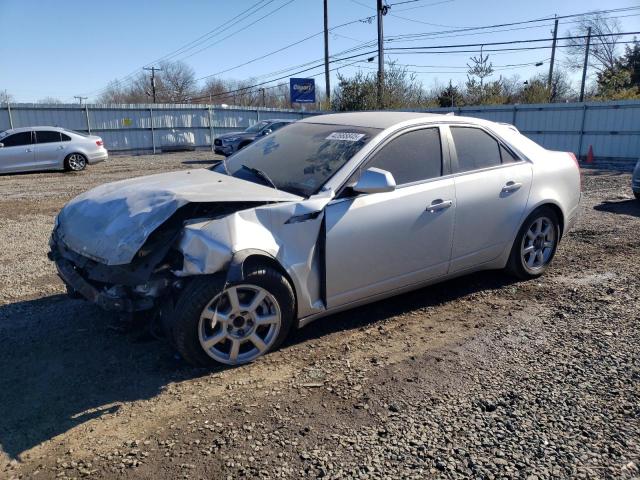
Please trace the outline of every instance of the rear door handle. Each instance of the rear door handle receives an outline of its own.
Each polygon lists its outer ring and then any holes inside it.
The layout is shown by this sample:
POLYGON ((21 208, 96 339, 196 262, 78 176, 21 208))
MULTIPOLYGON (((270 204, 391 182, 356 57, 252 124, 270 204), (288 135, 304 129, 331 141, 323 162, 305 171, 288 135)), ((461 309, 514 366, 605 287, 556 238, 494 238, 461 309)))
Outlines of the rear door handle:
POLYGON ((25 152, 33 152, 33 149, 29 148, 25 150, 27 151, 25 152))
POLYGON ((62 146, 58 146, 57 149, 60 150, 64 149, 66 147, 62 146))
POLYGON ((522 183, 518 183, 513 181, 510 181, 506 183, 506 184, 502 189, 503 194, 504 193, 510 193, 516 191, 522 187, 522 183))
POLYGON ((436 199, 426 208, 426 211, 432 213, 449 208, 453 205, 453 201, 452 200, 448 200, 436 199))

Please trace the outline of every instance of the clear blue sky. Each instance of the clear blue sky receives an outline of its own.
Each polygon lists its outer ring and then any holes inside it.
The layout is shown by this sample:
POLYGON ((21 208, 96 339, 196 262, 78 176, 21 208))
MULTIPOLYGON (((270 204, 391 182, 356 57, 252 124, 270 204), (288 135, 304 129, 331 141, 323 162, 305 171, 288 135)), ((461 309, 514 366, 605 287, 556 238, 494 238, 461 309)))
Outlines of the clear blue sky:
MULTIPOLYGON (((0 0, 0 90, 6 89, 18 102, 30 102, 49 96, 73 102, 73 95, 84 94, 91 98, 112 80, 120 78, 198 38, 255 4, 258 0, 212 1, 169 1, 111 0, 103 2, 84 0, 37 1, 33 0, 0 0)), ((176 57, 192 65, 198 78, 234 66, 323 30, 322 0, 264 0, 265 7, 239 24, 213 37, 196 48, 176 57), (278 11, 237 34, 224 38, 281 6, 278 11), (187 58, 196 50, 211 46, 187 58)), ((638 7, 638 0, 585 0, 489 1, 467 0, 421 0, 392 7, 384 22, 385 37, 529 20, 556 14, 563 15, 605 8, 638 7)), ((409 68, 419 72, 418 77, 428 88, 435 83, 462 82, 465 78, 465 65, 470 54, 387 55, 403 64, 418 65, 409 68)), ((292 48, 221 75, 225 78, 244 79, 268 74, 323 57, 323 37, 319 35, 292 48)), ((528 25, 536 28, 430 39, 393 44, 401 46, 461 44, 550 37, 550 23, 528 25)), ((549 50, 494 54, 490 57, 498 74, 509 76, 517 73, 524 79, 538 72, 548 71, 549 50), (499 67, 503 65, 531 63, 544 60, 544 66, 499 67)), ((358 23, 334 30, 330 36, 330 52, 334 54, 376 38, 376 21, 369 23, 358 23)), ((330 27, 374 14, 375 0, 329 0, 330 27)), ((619 14, 623 31, 640 31, 640 10, 619 14)), ((573 25, 561 20, 560 33, 564 34, 573 25)), ((345 74, 354 73, 359 66, 353 65, 340 69, 345 74)), ((364 69, 375 67, 374 63, 362 65, 364 69)), ((404 0, 387 0, 391 5, 404 0)), ((321 67, 308 74, 322 73, 321 67)), ((323 76, 316 79, 323 86, 323 76)))

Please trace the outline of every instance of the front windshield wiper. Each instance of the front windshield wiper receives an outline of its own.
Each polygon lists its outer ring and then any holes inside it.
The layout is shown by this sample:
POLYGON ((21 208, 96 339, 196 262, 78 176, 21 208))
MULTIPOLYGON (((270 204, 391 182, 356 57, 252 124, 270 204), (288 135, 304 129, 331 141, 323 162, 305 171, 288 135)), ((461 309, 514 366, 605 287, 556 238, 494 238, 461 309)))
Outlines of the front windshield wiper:
POLYGON ((259 169, 242 164, 241 167, 247 170, 252 173, 256 176, 266 181, 271 186, 275 189, 278 190, 278 189, 276 185, 269 177, 265 172, 259 169))

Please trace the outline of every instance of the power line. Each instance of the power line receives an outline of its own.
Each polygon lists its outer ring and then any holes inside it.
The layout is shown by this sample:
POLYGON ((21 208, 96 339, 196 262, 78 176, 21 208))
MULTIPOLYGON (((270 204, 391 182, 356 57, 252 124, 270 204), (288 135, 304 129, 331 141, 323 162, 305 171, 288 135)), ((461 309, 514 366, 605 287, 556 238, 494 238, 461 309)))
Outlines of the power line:
MULTIPOLYGON (((320 31, 284 46, 268 53, 252 59, 245 62, 225 69, 217 72, 200 77, 196 80, 202 80, 211 77, 220 75, 263 59, 290 48, 306 41, 312 38, 322 35, 325 31, 320 31)), ((363 22, 373 18, 375 16, 368 16, 341 24, 333 27, 327 31, 331 32, 336 29, 353 24, 363 22)))
MULTIPOLYGON (((542 39, 533 39, 503 42, 494 42, 479 44, 445 45, 421 47, 403 47, 388 49, 392 51, 400 50, 399 54, 406 53, 451 53, 450 51, 424 52, 414 52, 414 50, 425 49, 470 47, 474 46, 499 45, 507 45, 519 43, 528 43, 552 40, 548 38, 542 39)), ((292 76, 307 72, 318 68, 324 66, 324 63, 318 63, 317 65, 282 76, 274 79, 268 80, 249 86, 214 95, 219 96, 226 95, 252 89, 260 86, 292 76)), ((341 58, 335 58, 328 63, 339 62, 372 54, 377 52, 377 50, 370 51, 341 58)), ((552 46, 538 46, 536 47, 518 47, 502 49, 497 49, 497 51, 506 51, 535 50, 550 48, 552 46)), ((558 40, 576 39, 585 38, 587 36, 569 36, 565 37, 559 37, 558 40)), ((613 35, 619 36, 637 34, 640 32, 624 32, 613 35)), ((467 50, 468 53, 477 53, 476 50, 467 50)), ((484 49, 485 52, 489 52, 494 51, 494 49, 484 49)), ((196 99, 207 98, 207 96, 193 98, 196 99)), ((569 47, 566 45, 559 45, 556 47, 569 47)), ((362 60, 357 60, 350 65, 352 65, 362 60)), ((346 68, 346 66, 341 66, 334 69, 341 68, 346 68)), ((622 44, 634 42, 618 42, 622 44)), ((600 35, 598 36, 611 36, 609 35, 600 35)))
POLYGON ((272 15, 278 11, 292 3, 297 0, 289 0, 277 8, 273 10, 249 24, 244 26, 240 29, 235 31, 219 40, 204 47, 182 58, 184 59, 189 58, 205 50, 210 48, 235 35, 242 32, 249 27, 268 17, 272 15))
POLYGON ((604 14, 626 12, 636 10, 640 10, 640 7, 623 7, 615 9, 590 11, 579 13, 560 16, 550 16, 541 18, 522 21, 471 27, 462 27, 450 30, 446 30, 433 32, 426 32, 414 34, 408 34, 395 36, 394 39, 421 37, 443 34, 454 33, 478 30, 483 30, 527 24, 552 21, 556 18, 563 19, 587 16, 597 14, 604 14))
MULTIPOLYGON (((497 42, 489 42, 466 44, 443 45, 427 46, 403 47, 392 47, 393 50, 398 50, 402 51, 407 50, 418 50, 446 48, 459 48, 478 47, 504 45, 509 45, 523 43, 548 42, 553 40, 553 38, 543 38, 539 39, 516 40, 497 42)), ((613 33, 592 35, 589 37, 607 37, 633 35, 640 34, 640 31, 635 31, 633 32, 627 32, 613 33)), ((588 35, 580 35, 574 36, 557 37, 558 40, 587 39, 588 35)), ((539 48, 546 48, 544 47, 536 47, 539 48)))
POLYGON ((270 0, 266 3, 263 3, 268 0, 260 0, 247 9, 241 12, 223 24, 219 25, 213 29, 190 42, 163 56, 150 63, 155 63, 189 50, 198 46, 205 42, 214 36, 225 31, 264 8, 276 0, 270 0), (250 13, 249 14, 250 10, 255 10, 250 13), (243 18, 239 17, 246 16, 243 18))
MULTIPOLYGON (((276 81, 291 77, 292 76, 307 72, 324 66, 324 62, 317 65, 282 76, 281 77, 268 80, 249 86, 213 95, 211 97, 223 96, 234 93, 255 88, 276 81)), ((375 50, 339 59, 330 60, 329 63, 335 63, 335 62, 369 55, 376 52, 375 50)), ((196 100, 205 98, 209 98, 209 95, 204 95, 199 97, 194 97, 193 100, 196 100)), ((345 66, 340 66, 329 71, 332 71, 341 68, 345 68, 345 66)))
MULTIPOLYGON (((162 56, 155 60, 144 65, 144 67, 171 58, 195 48, 210 39, 243 21, 275 1, 276 0, 260 0, 247 9, 243 11, 224 23, 219 25, 213 29, 192 41, 169 53, 162 56)), ((138 68, 120 79, 117 79, 115 83, 119 84, 133 78, 139 72, 138 68)), ((101 92, 109 88, 108 86, 87 93, 92 93, 101 92)), ((255 23, 266 17, 262 17, 250 25, 255 23)), ((232 35, 230 35, 219 41, 222 41, 232 35)), ((293 0, 281 7, 285 6, 293 0)))

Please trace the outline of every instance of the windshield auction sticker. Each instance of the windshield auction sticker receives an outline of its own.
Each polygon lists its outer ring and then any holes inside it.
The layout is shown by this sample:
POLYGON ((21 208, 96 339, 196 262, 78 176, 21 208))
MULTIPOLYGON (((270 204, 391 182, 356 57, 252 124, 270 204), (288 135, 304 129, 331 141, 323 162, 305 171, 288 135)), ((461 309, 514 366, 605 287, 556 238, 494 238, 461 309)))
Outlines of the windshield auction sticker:
POLYGON ((347 132, 333 132, 326 138, 327 140, 348 141, 352 142, 356 142, 362 139, 366 134, 347 132))

